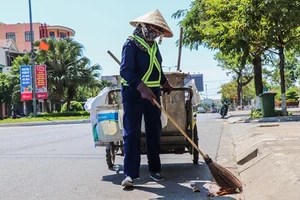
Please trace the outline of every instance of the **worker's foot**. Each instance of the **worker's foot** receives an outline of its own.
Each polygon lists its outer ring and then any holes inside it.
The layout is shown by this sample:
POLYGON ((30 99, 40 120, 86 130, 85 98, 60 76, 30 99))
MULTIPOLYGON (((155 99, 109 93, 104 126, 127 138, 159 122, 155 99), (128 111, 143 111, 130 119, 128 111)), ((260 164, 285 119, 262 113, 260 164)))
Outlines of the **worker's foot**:
POLYGON ((122 181, 121 185, 125 187, 132 187, 133 185, 133 181, 131 177, 129 176, 128 176, 122 181))
POLYGON ((164 179, 164 177, 159 173, 150 173, 150 178, 151 178, 155 181, 163 181, 164 179))

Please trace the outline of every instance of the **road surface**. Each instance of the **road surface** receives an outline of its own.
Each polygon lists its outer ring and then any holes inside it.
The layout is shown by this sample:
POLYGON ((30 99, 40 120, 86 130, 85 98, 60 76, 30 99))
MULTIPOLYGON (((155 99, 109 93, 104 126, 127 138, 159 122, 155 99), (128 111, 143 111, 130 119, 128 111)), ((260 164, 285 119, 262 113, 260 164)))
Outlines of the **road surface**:
MULTIPOLYGON (((158 183, 154 182, 149 178, 147 169, 147 163, 145 155, 142 156, 141 176, 139 180, 135 181, 135 186, 133 190, 124 190, 120 185, 123 178, 122 163, 124 157, 116 156, 116 165, 113 170, 108 169, 105 159, 105 147, 94 147, 90 124, 79 124, 77 125, 61 125, 39 126, 15 127, 0 127, 0 199, 7 200, 71 200, 130 199, 207 199, 203 186, 210 188, 211 177, 208 169, 201 159, 198 165, 192 165, 191 155, 187 153, 179 155, 171 154, 167 154, 161 155, 162 165, 162 173, 167 180, 158 183), (201 193, 193 193, 191 187, 194 183, 201 189, 201 193)), ((202 150, 213 158, 216 156, 223 125, 223 121, 218 114, 199 114, 198 119, 199 143, 202 150)), ((228 196, 221 199, 233 199, 228 196)))

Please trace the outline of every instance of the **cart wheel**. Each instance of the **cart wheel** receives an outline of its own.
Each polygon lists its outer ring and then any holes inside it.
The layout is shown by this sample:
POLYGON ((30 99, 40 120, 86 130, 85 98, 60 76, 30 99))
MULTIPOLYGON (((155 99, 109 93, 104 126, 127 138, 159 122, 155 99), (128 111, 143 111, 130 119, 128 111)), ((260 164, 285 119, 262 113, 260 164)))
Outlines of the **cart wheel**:
POLYGON ((109 168, 112 168, 114 166, 115 160, 115 154, 114 145, 112 141, 111 143, 109 143, 106 147, 106 161, 109 168))
MULTIPOLYGON (((198 164, 199 158, 199 153, 197 149, 193 148, 192 150, 193 160, 193 164, 198 164)), ((198 134, 197 127, 195 124, 193 131, 193 142, 198 145, 198 134)))

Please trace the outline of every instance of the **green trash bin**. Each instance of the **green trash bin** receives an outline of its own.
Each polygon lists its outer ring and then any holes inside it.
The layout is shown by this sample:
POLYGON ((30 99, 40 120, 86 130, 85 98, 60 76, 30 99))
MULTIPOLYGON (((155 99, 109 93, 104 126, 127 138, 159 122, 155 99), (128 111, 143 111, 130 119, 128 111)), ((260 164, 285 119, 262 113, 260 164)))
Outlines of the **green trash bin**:
POLYGON ((275 116, 275 99, 276 93, 271 93, 267 92, 259 95, 259 96, 261 100, 261 109, 263 117, 271 117, 275 116))

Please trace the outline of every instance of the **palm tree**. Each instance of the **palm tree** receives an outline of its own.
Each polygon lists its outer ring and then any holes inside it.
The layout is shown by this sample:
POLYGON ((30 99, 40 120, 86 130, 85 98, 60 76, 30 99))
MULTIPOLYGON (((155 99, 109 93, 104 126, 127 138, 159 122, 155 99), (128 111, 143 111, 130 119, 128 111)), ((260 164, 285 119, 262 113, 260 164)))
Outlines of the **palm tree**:
MULTIPOLYGON (((100 65, 96 64, 92 66, 90 65, 90 61, 87 57, 83 56, 83 46, 71 38, 58 39, 54 38, 48 38, 43 40, 49 45, 49 51, 37 50, 37 62, 41 64, 46 64, 47 67, 48 85, 51 100, 57 103, 66 100, 67 102, 67 111, 70 107, 70 101, 73 100, 76 94, 78 87, 88 85, 92 82, 94 78, 99 77, 100 72, 101 68, 100 65)), ((39 46, 40 41, 35 42, 35 46, 39 46)))

